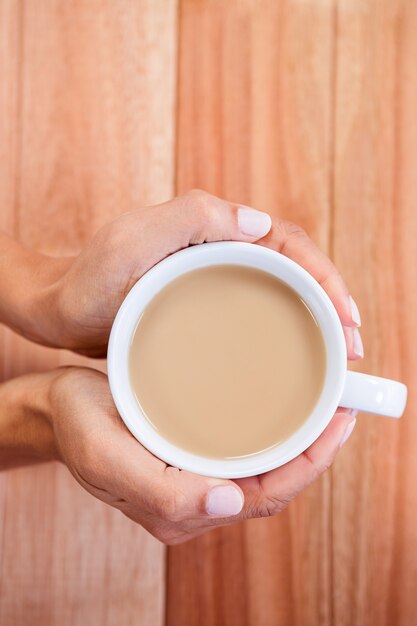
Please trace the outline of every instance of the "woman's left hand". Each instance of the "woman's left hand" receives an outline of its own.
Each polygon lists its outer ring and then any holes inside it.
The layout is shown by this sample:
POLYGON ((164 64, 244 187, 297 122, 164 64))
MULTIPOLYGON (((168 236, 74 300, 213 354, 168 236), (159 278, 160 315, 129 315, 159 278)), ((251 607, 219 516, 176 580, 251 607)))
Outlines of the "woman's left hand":
POLYGON ((359 313, 342 278, 329 258, 317 247, 300 227, 279 219, 273 220, 265 213, 231 203, 198 190, 194 190, 161 205, 139 209, 125 214, 103 227, 81 253, 74 260, 65 260, 62 272, 57 278, 55 269, 52 284, 44 292, 47 296, 39 301, 38 312, 31 315, 37 322, 36 340, 52 345, 63 347, 91 356, 102 357, 106 354, 108 338, 115 315, 127 293, 136 281, 156 263, 172 253, 193 244, 226 240, 255 242, 281 252, 305 268, 323 287, 333 302, 344 328, 349 359, 357 359, 363 356, 362 342, 357 328, 360 324, 359 313))
POLYGON ((352 431, 355 421, 354 416, 344 409, 337 412, 324 432, 306 451, 285 465, 262 475, 235 480, 225 480, 201 476, 169 466, 152 454, 134 439, 121 420, 114 405, 105 375, 92 369, 80 368, 66 368, 53 375, 48 395, 49 404, 45 413, 52 428, 54 456, 65 463, 78 482, 92 495, 118 509, 145 528, 162 542, 172 544, 183 542, 216 527, 252 518, 271 516, 279 513, 303 490, 323 473, 332 463, 337 453, 352 431))

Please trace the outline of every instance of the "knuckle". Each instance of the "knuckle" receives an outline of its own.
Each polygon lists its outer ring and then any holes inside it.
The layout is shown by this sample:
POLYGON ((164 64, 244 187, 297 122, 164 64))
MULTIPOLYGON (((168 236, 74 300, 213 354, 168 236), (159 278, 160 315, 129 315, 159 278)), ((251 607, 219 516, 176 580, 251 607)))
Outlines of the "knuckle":
POLYGON ((280 243, 280 247, 279 251, 283 254, 287 254, 287 247, 295 242, 299 247, 308 244, 309 240, 309 237, 305 230, 299 225, 289 221, 281 220, 276 227, 278 231, 280 243))
POLYGON ((126 235, 129 231, 125 229, 125 225, 128 220, 127 216, 123 216, 104 225, 96 234, 92 242, 92 245, 96 246, 97 250, 108 249, 123 249, 123 246, 126 242, 126 235))
POLYGON ((189 243, 198 244, 208 240, 212 241, 217 239, 217 233, 219 222, 219 214, 222 207, 222 202, 217 198, 208 193, 201 190, 193 190, 185 195, 184 206, 185 211, 188 215, 190 221, 193 225, 193 234, 189 243))
POLYGON ((185 194, 187 198, 192 200, 194 202, 199 202, 204 203, 211 197, 209 193, 199 188, 193 188, 185 194))
POLYGON ((317 477, 324 473, 330 467, 331 463, 330 459, 322 459, 318 461, 312 458, 311 457, 307 450, 305 450, 304 455, 307 460, 310 464, 313 470, 317 477))
POLYGON ((312 480, 316 480, 318 478, 331 467, 332 463, 332 459, 324 459, 319 461, 319 462, 312 459, 307 451, 305 451, 304 456, 310 465, 313 472, 312 480))
POLYGON ((218 208, 214 205, 206 203, 207 204, 202 205, 200 209, 200 222, 203 229, 207 229, 215 224, 218 214, 218 208))
POLYGON ((158 512, 161 518, 169 522, 174 523, 180 522, 184 519, 187 503, 187 498, 185 494, 179 490, 173 489, 164 497, 159 501, 158 512))
POLYGON ((318 467, 317 478, 319 477, 326 472, 331 468, 332 462, 329 460, 324 462, 318 467))
POLYGON ((268 495, 264 494, 250 507, 248 509, 248 517, 253 517, 260 518, 273 516, 283 511, 288 506, 292 499, 292 497, 284 494, 276 495, 270 494, 268 495))
POLYGON ((307 235, 304 229, 299 225, 293 222, 284 220, 280 222, 280 228, 285 236, 288 238, 291 237, 306 237, 307 235))
POLYGON ((187 204, 192 211, 198 211, 200 223, 204 225, 210 224, 217 215, 218 201, 216 198, 207 192, 199 189, 195 189, 186 194, 187 204))

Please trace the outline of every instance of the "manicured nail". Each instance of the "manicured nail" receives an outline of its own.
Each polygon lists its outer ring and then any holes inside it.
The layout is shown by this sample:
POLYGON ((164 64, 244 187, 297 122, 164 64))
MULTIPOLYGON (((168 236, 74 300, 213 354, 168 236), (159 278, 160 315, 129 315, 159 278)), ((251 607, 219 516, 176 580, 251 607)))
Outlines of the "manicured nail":
POLYGON ((364 356, 364 352, 363 343, 358 329, 356 327, 353 331, 353 351, 355 355, 361 358, 365 357, 364 356))
POLYGON ((351 435, 356 423, 356 418, 354 418, 347 426, 344 433, 339 445, 340 449, 346 442, 350 436, 351 435))
POLYGON ((352 320, 357 326, 361 326, 361 319, 360 315, 359 310, 356 303, 352 297, 353 296, 349 296, 351 315, 352 320))
POLYGON ((211 489, 208 494, 206 505, 206 510, 209 515, 213 516, 224 517, 236 515, 242 510, 243 504, 243 499, 239 490, 231 486, 218 486, 211 489))
POLYGON ((246 207, 240 207, 238 210, 238 223, 240 231, 245 235, 258 238, 258 239, 266 235, 270 231, 272 223, 271 217, 267 213, 259 211, 258 210, 246 207))

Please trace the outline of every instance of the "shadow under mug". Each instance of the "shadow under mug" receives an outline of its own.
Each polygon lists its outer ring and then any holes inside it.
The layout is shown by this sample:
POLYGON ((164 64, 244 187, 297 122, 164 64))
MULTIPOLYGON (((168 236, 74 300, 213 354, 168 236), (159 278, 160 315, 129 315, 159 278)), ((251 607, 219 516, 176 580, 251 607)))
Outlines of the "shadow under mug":
POLYGON ((317 281, 299 265, 279 253, 255 244, 235 242, 220 242, 197 245, 178 252, 161 261, 145 274, 133 287, 122 304, 114 321, 109 340, 108 357, 108 372, 110 388, 118 411, 129 430, 149 451, 170 465, 203 475, 225 478, 237 478, 260 474, 287 463, 308 448, 320 435, 329 423, 337 407, 341 406, 393 417, 400 417, 404 410, 407 396, 407 386, 395 381, 360 373, 347 371, 346 347, 342 326, 332 302, 317 281), (132 339, 139 319, 145 308, 159 291, 176 278, 190 271, 209 266, 229 264, 256 268, 273 275, 294 289, 309 307, 321 329, 326 349, 327 363, 324 385, 318 402, 302 426, 286 440, 266 450, 243 457, 227 459, 206 458, 180 448, 163 438, 144 415, 131 387, 129 372, 129 353, 132 339))

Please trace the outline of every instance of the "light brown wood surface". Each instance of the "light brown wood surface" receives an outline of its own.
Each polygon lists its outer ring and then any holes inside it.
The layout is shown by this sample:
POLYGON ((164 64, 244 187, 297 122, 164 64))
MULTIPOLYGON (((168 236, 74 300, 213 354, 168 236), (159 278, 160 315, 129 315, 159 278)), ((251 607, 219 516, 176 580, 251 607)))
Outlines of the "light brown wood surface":
MULTIPOLYGON (((103 222, 132 207, 155 203, 194 186, 299 222, 338 265, 361 309, 366 356, 358 369, 406 381, 410 391, 408 410, 400 422, 362 414, 352 437, 331 470, 278 517, 218 530, 190 543, 166 550, 138 527, 82 491, 63 467, 45 466, 0 474, 0 625, 31 625, 252 626, 409 626, 417 623, 417 459, 416 391, 417 293, 417 4, 412 0, 55 0, 0 1, 0 226, 35 248, 54 255, 76 253, 103 222)), ((33 346, 1 328, 1 377, 77 361, 75 356, 33 346)))
MULTIPOLYGON (((158 3, 148 0, 138 2, 34 0, 24 1, 0 0, 0 125, 0 196, 1 226, 28 245, 54 255, 75 254, 101 225, 123 211, 169 199, 174 194, 174 166, 176 55, 177 36, 175 0, 158 3)), ((64 467, 54 465, 12 471, 0 476, 0 625, 8 626, 162 625, 164 620, 165 548, 134 523, 81 490, 64 467)), ((81 362, 81 358, 32 345, 1 329, 2 378, 66 363, 81 362)))

